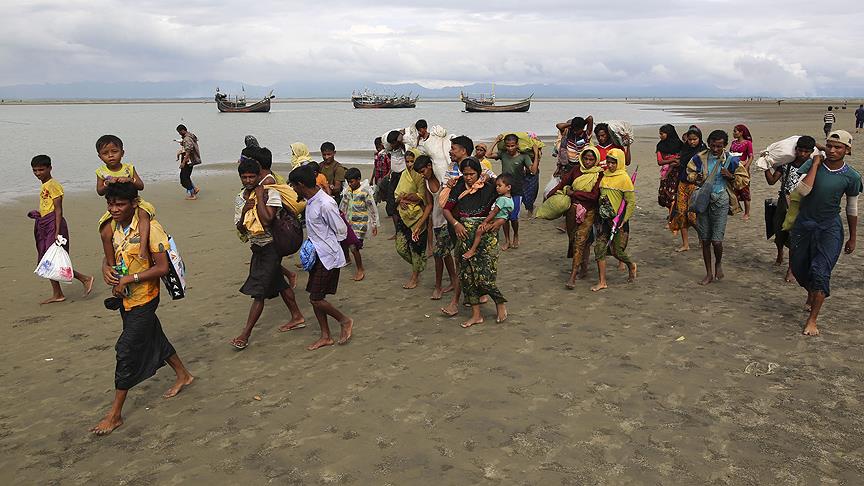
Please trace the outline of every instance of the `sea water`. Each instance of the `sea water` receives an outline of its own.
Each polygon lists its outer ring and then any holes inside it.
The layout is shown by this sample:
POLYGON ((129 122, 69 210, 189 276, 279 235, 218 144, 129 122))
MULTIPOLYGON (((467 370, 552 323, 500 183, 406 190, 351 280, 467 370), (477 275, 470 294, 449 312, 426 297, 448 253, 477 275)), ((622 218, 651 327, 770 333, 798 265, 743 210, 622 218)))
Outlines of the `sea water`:
POLYGON ((467 135, 476 140, 490 140, 505 131, 526 131, 549 137, 556 134, 555 124, 577 116, 593 115, 595 120, 625 120, 634 125, 658 125, 671 122, 681 129, 698 120, 666 110, 661 106, 619 102, 565 100, 534 101, 528 113, 465 113, 461 102, 437 101, 419 101, 415 109, 355 109, 348 100, 274 103, 270 113, 219 113, 215 104, 202 102, 35 105, 0 105, 0 167, 4 176, 0 189, 0 201, 22 196, 34 196, 39 182, 33 177, 29 162, 34 155, 47 153, 53 160, 53 175, 68 191, 95 188, 95 169, 101 165, 96 153, 95 142, 102 134, 116 134, 124 140, 125 162, 133 163, 146 182, 178 178, 176 125, 183 124, 198 137, 203 161, 195 170, 199 173, 210 164, 234 162, 238 159, 246 135, 254 134, 262 146, 270 147, 276 163, 291 161, 290 144, 299 141, 306 143, 314 154, 325 140, 333 142, 337 149, 337 159, 346 165, 370 164, 374 138, 392 129, 403 128, 425 118, 430 125, 443 125, 451 135, 467 135))

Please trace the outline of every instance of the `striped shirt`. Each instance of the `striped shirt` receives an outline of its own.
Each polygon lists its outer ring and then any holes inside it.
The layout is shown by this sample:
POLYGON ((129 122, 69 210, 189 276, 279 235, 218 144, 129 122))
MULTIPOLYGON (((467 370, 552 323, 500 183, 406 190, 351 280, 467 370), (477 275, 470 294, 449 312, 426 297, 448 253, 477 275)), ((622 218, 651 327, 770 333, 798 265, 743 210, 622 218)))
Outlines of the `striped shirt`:
POLYGON ((823 122, 826 124, 832 124, 836 122, 836 117, 834 113, 830 111, 828 113, 827 111, 823 117, 823 122))

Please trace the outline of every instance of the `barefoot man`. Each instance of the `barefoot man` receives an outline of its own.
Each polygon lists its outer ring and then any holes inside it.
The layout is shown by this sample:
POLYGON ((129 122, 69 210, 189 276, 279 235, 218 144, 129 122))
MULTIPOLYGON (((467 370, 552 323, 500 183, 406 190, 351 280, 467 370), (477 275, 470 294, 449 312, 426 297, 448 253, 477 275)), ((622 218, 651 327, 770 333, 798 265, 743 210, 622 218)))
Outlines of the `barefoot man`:
POLYGON ((852 152, 852 136, 844 130, 836 130, 828 135, 825 146, 825 158, 818 154, 799 168, 798 172, 806 174, 795 189, 802 197, 799 214, 791 231, 790 263, 795 279, 808 291, 807 306, 810 314, 802 333, 812 336, 818 335, 817 319, 825 298, 830 295, 830 279, 832 270, 839 258, 844 238, 841 218, 839 214, 841 197, 846 196, 846 212, 849 229, 849 238, 845 245, 845 253, 850 254, 855 251, 857 235, 857 200, 862 188, 861 175, 845 163, 844 157, 852 152))
POLYGON ((458 282, 452 254, 454 244, 447 221, 444 216, 442 207, 438 199, 444 185, 440 182, 435 173, 431 157, 423 155, 415 159, 414 170, 423 176, 427 190, 424 211, 431 212, 432 228, 434 235, 434 247, 433 256, 435 264, 435 285, 431 300, 441 300, 442 294, 452 291, 458 282), (451 284, 446 288, 442 288, 443 271, 446 267, 451 284))
POLYGON ((169 261, 166 250, 169 246, 168 238, 158 221, 151 220, 149 240, 150 260, 139 259, 140 240, 137 211, 138 190, 130 183, 116 183, 106 187, 105 195, 112 222, 114 255, 121 270, 103 263, 103 277, 107 284, 113 287, 113 295, 119 300, 123 330, 116 344, 115 395, 111 409, 103 420, 90 430, 97 435, 107 435, 123 424, 121 412, 129 389, 150 377, 167 362, 176 374, 176 382, 163 394, 164 399, 176 396, 183 387, 192 383, 193 377, 185 367, 163 331, 159 320, 155 313, 159 303, 160 278, 169 272, 169 261))
POLYGON ((306 289, 310 296, 310 300, 320 327, 321 335, 319 339, 307 347, 309 351, 334 344, 328 324, 328 316, 333 318, 341 325, 341 334, 337 344, 343 345, 348 343, 352 335, 353 319, 345 315, 325 299, 327 294, 336 294, 341 268, 346 265, 346 259, 340 242, 347 237, 347 226, 341 216, 335 201, 317 186, 313 169, 308 166, 300 166, 289 174, 289 182, 301 198, 307 201, 305 216, 308 239, 315 248, 316 260, 310 272, 306 289))

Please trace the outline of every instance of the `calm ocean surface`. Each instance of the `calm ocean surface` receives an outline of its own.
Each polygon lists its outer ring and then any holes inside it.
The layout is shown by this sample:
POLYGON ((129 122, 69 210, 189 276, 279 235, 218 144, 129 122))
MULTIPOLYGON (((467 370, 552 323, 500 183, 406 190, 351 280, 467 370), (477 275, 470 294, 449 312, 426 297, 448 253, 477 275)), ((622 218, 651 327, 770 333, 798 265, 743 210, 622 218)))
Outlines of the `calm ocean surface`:
POLYGON ((29 162, 34 155, 44 153, 52 157, 54 168, 53 175, 68 190, 94 190, 95 170, 101 163, 95 152, 95 139, 108 132, 123 138, 126 154, 124 160, 134 164, 146 182, 177 178, 175 126, 182 123, 198 136, 204 164, 195 171, 206 170, 206 164, 236 161, 243 146, 244 135, 251 134, 274 152, 274 162, 290 162, 290 144, 298 140, 306 143, 314 154, 324 141, 332 141, 337 146, 337 159, 350 165, 371 163, 368 156, 357 154, 358 150, 371 151, 373 139, 391 129, 403 128, 421 118, 444 127, 452 134, 466 134, 477 140, 489 139, 504 131, 532 131, 541 136, 554 136, 556 123, 577 116, 594 115, 596 121, 625 119, 635 125, 658 125, 670 122, 680 127, 698 120, 666 111, 661 107, 620 102, 554 101, 534 101, 528 113, 463 113, 461 102, 421 102, 413 109, 356 110, 349 102, 304 102, 276 103, 268 114, 223 114, 211 103, 120 104, 0 106, 0 139, 3 145, 0 161, 4 182, 0 187, 0 202, 23 196, 37 197, 38 182, 32 175, 29 162))

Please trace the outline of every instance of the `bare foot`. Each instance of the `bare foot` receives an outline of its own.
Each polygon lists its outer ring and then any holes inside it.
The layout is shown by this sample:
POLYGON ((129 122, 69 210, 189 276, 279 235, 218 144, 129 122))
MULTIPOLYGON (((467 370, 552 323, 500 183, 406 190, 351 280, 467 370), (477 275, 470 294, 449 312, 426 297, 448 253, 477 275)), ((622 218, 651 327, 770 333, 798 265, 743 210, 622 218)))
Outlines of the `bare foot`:
POLYGON ((679 252, 685 252, 690 250, 689 246, 681 246, 674 251, 679 252))
POLYGON ((745 214, 743 217, 743 221, 748 222, 750 220, 750 216, 749 214, 745 214))
POLYGON ((279 327, 278 330, 280 332, 286 332, 301 329, 306 327, 305 322, 305 318, 299 317, 288 322, 279 327))
POLYGON ((414 289, 416 288, 418 284, 416 280, 412 279, 402 285, 403 289, 407 290, 414 289))
POLYGON ((458 308, 455 304, 451 303, 451 304, 445 307, 440 308, 441 312, 447 316, 449 317, 453 317, 457 315, 458 313, 458 308))
POLYGON ((511 248, 516 249, 520 248, 519 247, 519 240, 518 238, 514 238, 512 241, 512 243, 511 248))
POLYGON ((461 324, 462 329, 463 328, 468 328, 474 325, 481 324, 485 321, 484 320, 481 316, 480 318, 472 318, 465 322, 461 324))
POLYGON ((627 265, 622 262, 619 261, 618 264, 618 269, 619 271, 623 271, 627 270, 627 265))
POLYGON ((591 291, 593 292, 597 292, 608 288, 607 284, 603 283, 603 284, 598 283, 597 285, 591 287, 591 291))
POLYGON ((338 342, 339 345, 343 345, 348 344, 352 336, 353 319, 349 318, 344 322, 340 323, 341 327, 341 333, 340 338, 338 342))
POLYGON ((630 269, 628 277, 628 282, 632 283, 633 282, 634 282, 637 276, 637 272, 638 268, 636 264, 635 263, 631 263, 630 269))
POLYGON ((571 276, 567 282, 565 283, 565 287, 570 290, 574 290, 575 289, 576 277, 575 275, 571 275, 571 276))
POLYGON ((803 334, 809 336, 817 336, 819 335, 819 331, 815 322, 808 322, 803 330, 803 334))
POLYGON ((119 416, 115 417, 107 416, 95 426, 88 430, 97 436, 103 436, 108 435, 116 429, 123 425, 122 417, 119 416))
POLYGON ((508 317, 508 312, 506 308, 502 305, 497 311, 496 322, 498 323, 502 323, 506 321, 508 317))
POLYGON ((715 266, 715 280, 717 281, 721 281, 724 277, 725 276, 723 272, 722 267, 718 266, 715 266))
POLYGON ((510 247, 510 243, 509 241, 505 241, 500 247, 501 251, 507 251, 510 247))
POLYGON ((441 288, 436 287, 433 291, 433 295, 429 298, 432 300, 439 300, 442 298, 443 292, 441 288))
POLYGON ((794 276, 791 270, 792 269, 788 269, 786 273, 785 278, 784 280, 788 283, 791 283, 795 281, 794 276))
POLYGON ((453 291, 454 289, 454 288, 453 284, 451 284, 449 285, 443 289, 442 293, 445 294, 453 291))
POLYGON ((92 275, 83 282, 82 283, 84 287, 85 291, 84 292, 83 297, 86 297, 92 292, 93 286, 95 279, 92 275))
POLYGON ((46 304, 62 302, 66 300, 64 296, 52 296, 52 297, 46 300, 41 302, 40 304, 46 304))
POLYGON ((184 197, 187 200, 197 200, 198 198, 197 196, 193 194, 193 195, 184 197))
POLYGON ((231 340, 230 344, 238 350, 242 350, 248 347, 248 338, 245 338, 241 336, 238 336, 231 340))
POLYGON ((714 281, 714 277, 710 275, 708 275, 699 282, 699 285, 707 285, 713 282, 714 281))
POLYGON ((334 345, 334 341, 330 337, 326 338, 321 338, 305 348, 310 351, 316 350, 322 347, 334 345))
POLYGON ((365 277, 365 270, 362 270, 358 269, 353 278, 354 281, 362 281, 365 277))
POLYGON ((186 374, 186 376, 177 378, 174 385, 165 392, 162 397, 165 399, 168 399, 173 397, 180 393, 181 390, 186 386, 190 385, 194 381, 194 377, 190 374, 186 374))

